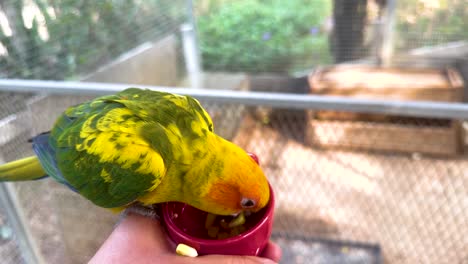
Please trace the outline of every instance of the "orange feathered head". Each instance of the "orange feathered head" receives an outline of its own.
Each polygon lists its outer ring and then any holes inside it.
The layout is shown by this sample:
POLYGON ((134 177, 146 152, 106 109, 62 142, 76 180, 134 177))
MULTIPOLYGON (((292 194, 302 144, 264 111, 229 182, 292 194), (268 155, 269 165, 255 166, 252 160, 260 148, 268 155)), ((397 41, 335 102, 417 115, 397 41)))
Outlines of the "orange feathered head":
POLYGON ((203 186, 199 201, 195 206, 202 210, 219 215, 235 215, 243 211, 257 212, 268 204, 270 196, 270 191, 267 179, 257 162, 243 150, 235 144, 218 137, 219 142, 215 145, 220 147, 204 159, 203 166, 207 166, 206 179, 200 182, 203 186))

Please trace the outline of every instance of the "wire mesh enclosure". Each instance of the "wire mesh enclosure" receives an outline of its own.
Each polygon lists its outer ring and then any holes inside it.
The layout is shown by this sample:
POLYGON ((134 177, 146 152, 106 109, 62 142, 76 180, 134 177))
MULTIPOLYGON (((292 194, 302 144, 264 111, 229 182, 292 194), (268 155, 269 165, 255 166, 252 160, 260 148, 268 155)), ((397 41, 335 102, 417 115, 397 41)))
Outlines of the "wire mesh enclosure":
MULTIPOLYGON (((381 59, 386 49, 395 50, 396 54, 406 55, 414 49, 429 46, 443 45, 467 40, 467 8, 464 0, 419 0, 401 1, 361 0, 357 1, 325 0, 259 1, 255 0, 227 1, 222 0, 176 1, 159 0, 143 1, 120 1, 80 2, 29 0, 25 1, 7 0, 1 3, 1 25, 0 72, 2 77, 33 79, 81 79, 130 50, 146 42, 153 42, 173 34, 180 38, 180 28, 183 23, 194 23, 198 34, 198 41, 204 69, 208 71, 298 73, 306 71, 315 66, 362 59, 381 59)), ((178 44, 178 71, 184 72, 182 49, 178 44)))
MULTIPOLYGON (((262 167, 276 192, 277 202, 272 239, 283 248, 283 263, 468 263, 468 133, 467 86, 468 80, 468 6, 465 0, 313 0, 237 0, 176 0, 92 1, 0 0, 0 77, 8 79, 74 80, 88 82, 135 83, 142 87, 156 85, 171 87, 186 86, 186 78, 193 82, 189 64, 201 63, 204 72, 200 87, 217 89, 187 92, 201 98, 201 102, 213 119, 216 132, 258 156, 262 167), (326 74, 350 65, 359 68, 346 76, 326 74), (372 71, 384 74, 377 78, 364 74, 372 71), (409 72, 419 76, 403 82, 409 72), (386 86, 381 84, 390 79, 399 81, 386 86), (412 100, 438 101, 443 103, 416 102, 412 100), (236 90, 251 91, 247 94, 228 91, 236 90), (396 98, 388 92, 397 88, 396 98), (417 75, 424 70, 430 75, 417 75)), ((0 184, 0 263, 86 263, 111 232, 119 216, 98 207, 49 178, 40 181, 0 184)), ((0 164, 33 154, 28 139, 51 128, 59 114, 68 107, 94 98, 103 92, 99 85, 78 83, 18 83, 13 80, 0 80, 0 164)))
MULTIPOLYGON (((462 153, 452 156, 438 156, 390 151, 351 150, 339 147, 327 148, 308 143, 311 115, 316 110, 291 108, 274 108, 263 105, 254 106, 228 102, 230 98, 224 98, 223 102, 203 99, 202 103, 213 118, 215 129, 220 134, 259 156, 261 165, 276 192, 277 200, 273 238, 282 246, 285 253, 283 263, 383 263, 462 263, 467 260, 466 250, 467 212, 466 196, 468 183, 468 157, 462 153)), ((96 207, 58 183, 47 180, 14 184, 14 189, 35 245, 47 263, 81 263, 89 260, 114 226, 117 216, 96 207)), ((48 95, 33 97, 25 107, 19 110, 7 104, 2 104, 2 111, 15 116, 1 127, 17 127, 23 130, 5 141, 7 134, 1 133, 2 146, 1 153, 3 162, 31 154, 27 140, 33 135, 48 129, 58 114, 68 106, 92 98, 91 96, 70 96, 48 95)), ((8 224, 2 215, 2 241, 1 249, 2 259, 8 259, 10 263, 21 262, 22 254, 18 251, 14 235, 8 236, 8 224)), ((322 127, 330 138, 343 136, 337 128, 322 127)), ((425 123, 411 123, 416 129, 425 123)), ((5 213, 0 207, 0 215, 5 213)), ((388 140, 401 140, 397 137, 388 140)), ((368 138, 371 143, 376 139, 368 138)))
POLYGON ((17 242, 14 238, 14 232, 9 222, 7 222, 5 208, 0 211, 0 255, 5 263, 23 263, 23 258, 21 254, 20 248, 18 246, 17 242))
POLYGON ((430 55, 433 46, 444 45, 467 41, 468 37, 466 32, 468 11, 466 1, 460 0, 441 1, 437 0, 411 0, 407 1, 389 0, 358 0, 354 1, 338 0, 320 0, 264 1, 246 0, 233 2, 218 0, 216 1, 194 1, 195 13, 198 28, 199 44, 205 70, 212 71, 249 72, 254 73, 265 72, 299 74, 318 65, 364 60, 379 64, 388 63, 408 62, 407 56, 415 49, 424 47, 429 48, 425 54, 430 55), (295 10, 290 13, 284 10, 295 10), (388 57, 389 62, 383 61, 388 57))
POLYGON ((451 0, 447 1, 398 1, 396 12, 396 26, 395 30, 396 38, 396 47, 398 50, 405 51, 420 47, 437 45, 468 40, 468 34, 462 29, 467 27, 468 23, 466 16, 468 13, 466 2, 458 0, 451 0))
POLYGON ((145 43, 152 43, 171 35, 179 33, 180 25, 184 22, 188 12, 186 1, 181 0, 173 1, 161 0, 139 1, 66 1, 32 0, 19 1, 15 0, 5 0, 0 3, 1 30, 0 67, 0 74, 1 78, 52 79, 58 80, 69 79, 82 79, 103 66, 113 61, 119 56, 145 43))

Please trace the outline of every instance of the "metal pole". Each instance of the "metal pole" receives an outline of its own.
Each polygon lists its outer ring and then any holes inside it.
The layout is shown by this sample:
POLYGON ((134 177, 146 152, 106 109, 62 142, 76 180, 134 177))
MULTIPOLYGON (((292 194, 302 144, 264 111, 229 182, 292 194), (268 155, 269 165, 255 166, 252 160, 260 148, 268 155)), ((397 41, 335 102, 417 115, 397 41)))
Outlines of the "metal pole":
POLYGON ((421 101, 404 101, 378 100, 362 98, 352 98, 333 96, 309 95, 278 93, 252 92, 204 89, 176 88, 156 86, 146 86, 131 84, 94 83, 74 82, 27 80, 0 80, 0 90, 19 92, 31 92, 53 94, 84 95, 102 95, 115 93, 129 87, 138 87, 167 92, 192 96, 200 100, 204 100, 222 103, 230 103, 257 106, 267 106, 277 108, 301 109, 331 110, 370 113, 375 113, 408 116, 433 118, 454 119, 468 119, 468 104, 460 103, 452 103, 421 101))
POLYGON ((195 46, 194 44, 195 49, 195 53, 197 57, 197 60, 198 64, 200 70, 201 68, 202 63, 201 65, 202 60, 199 47, 199 42, 197 32, 197 28, 195 12, 194 0, 187 0, 188 24, 192 25, 193 35, 195 46))
POLYGON ((13 183, 0 183, 0 207, 4 208, 7 216, 8 225, 12 227, 13 231, 24 261, 29 264, 40 264, 45 263, 39 250, 35 243, 32 235, 29 229, 21 206, 18 200, 18 198, 14 189, 13 183))
POLYGON ((193 25, 187 24, 183 24, 181 27, 182 39, 184 55, 185 63, 187 72, 190 82, 192 88, 201 88, 201 70, 197 48, 195 33, 193 25))
POLYGON ((185 62, 191 85, 192 88, 201 88, 202 84, 202 76, 201 57, 198 42, 195 17, 193 0, 186 0, 187 16, 187 23, 181 25, 182 39, 183 43, 184 53, 185 62))
POLYGON ((381 60, 383 66, 388 66, 391 64, 391 60, 393 55, 394 47, 394 37, 395 19, 395 15, 397 0, 386 0, 386 6, 385 11, 383 19, 383 25, 381 25, 382 31, 382 39, 380 51, 381 52, 380 56, 381 60))

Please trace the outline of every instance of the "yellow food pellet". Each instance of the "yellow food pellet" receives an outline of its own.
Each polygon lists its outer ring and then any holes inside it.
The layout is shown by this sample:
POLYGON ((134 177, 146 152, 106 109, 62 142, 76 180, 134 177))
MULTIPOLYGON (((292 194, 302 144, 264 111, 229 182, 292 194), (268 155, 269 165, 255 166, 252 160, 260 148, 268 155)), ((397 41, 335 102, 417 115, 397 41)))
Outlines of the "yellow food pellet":
POLYGON ((181 243, 177 245, 176 252, 178 255, 190 257, 197 257, 198 255, 198 254, 197 250, 187 245, 181 243))
POLYGON ((242 226, 239 226, 239 232, 242 233, 246 231, 246 227, 244 225, 240 225, 242 226))
POLYGON ((217 216, 214 214, 208 213, 205 221, 205 228, 208 229, 212 226, 213 226, 213 225, 215 221, 217 216))
POLYGON ((228 226, 229 228, 233 228, 244 224, 246 221, 244 214, 245 213, 240 213, 239 215, 230 222, 228 226))
POLYGON ((248 229, 244 225, 246 222, 246 218, 250 215, 243 212, 230 220, 225 219, 221 215, 218 219, 218 215, 208 213, 205 220, 205 228, 207 232, 208 237, 215 239, 224 239, 236 236, 246 231, 248 229))
POLYGON ((231 229, 229 234, 230 234, 231 237, 235 236, 240 234, 238 227, 234 227, 236 228, 231 229))
POLYGON ((224 229, 228 229, 229 228, 229 224, 223 219, 222 219, 219 224, 220 224, 220 226, 224 229))
POLYGON ((208 236, 212 238, 216 238, 220 228, 216 226, 211 226, 213 227, 210 227, 206 230, 208 230, 208 236))
POLYGON ((229 234, 226 232, 222 232, 218 234, 217 238, 220 239, 224 239, 229 238, 229 234))

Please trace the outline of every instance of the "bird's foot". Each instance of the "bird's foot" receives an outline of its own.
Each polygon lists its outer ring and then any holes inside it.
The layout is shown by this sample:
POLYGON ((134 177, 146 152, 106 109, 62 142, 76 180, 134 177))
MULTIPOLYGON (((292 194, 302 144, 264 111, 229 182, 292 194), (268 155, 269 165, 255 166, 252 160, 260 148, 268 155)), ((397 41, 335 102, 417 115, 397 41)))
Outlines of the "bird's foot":
POLYGON ((158 213, 158 206, 154 205, 145 206, 141 204, 132 204, 132 205, 128 207, 123 211, 123 215, 125 216, 129 214, 130 213, 134 213, 157 220, 160 220, 160 216, 158 213))

